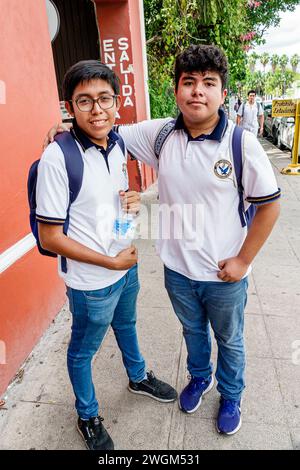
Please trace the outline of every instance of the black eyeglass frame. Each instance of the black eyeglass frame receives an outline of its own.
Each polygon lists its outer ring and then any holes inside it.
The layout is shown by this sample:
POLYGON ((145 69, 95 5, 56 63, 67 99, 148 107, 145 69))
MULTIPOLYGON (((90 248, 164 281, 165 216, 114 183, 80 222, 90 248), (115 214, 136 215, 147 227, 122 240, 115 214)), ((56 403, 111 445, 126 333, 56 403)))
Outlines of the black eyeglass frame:
POLYGON ((119 95, 104 95, 106 96, 110 96, 108 97, 113 98, 112 105, 108 107, 104 108, 103 107, 99 102, 99 100, 104 96, 101 96, 97 98, 87 97, 87 98, 93 102, 92 106, 90 110, 83 110, 79 108, 78 101, 83 97, 80 97, 75 100, 68 100, 68 102, 73 103, 74 101, 77 107, 80 112, 91 112, 93 109, 95 105, 96 102, 100 108, 100 109, 105 110, 111 109, 114 106, 119 95))

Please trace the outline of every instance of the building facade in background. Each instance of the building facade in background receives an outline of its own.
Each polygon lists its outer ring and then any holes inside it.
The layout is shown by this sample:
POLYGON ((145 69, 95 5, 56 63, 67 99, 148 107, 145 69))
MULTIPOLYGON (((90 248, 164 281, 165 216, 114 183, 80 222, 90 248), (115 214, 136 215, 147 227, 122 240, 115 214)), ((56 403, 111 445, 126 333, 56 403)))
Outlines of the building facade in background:
MULTIPOLYGON (((119 112, 118 123, 132 123, 149 117, 143 10, 142 0, 23 0, 1 0, 0 25, 0 181, 0 395, 4 392, 14 375, 65 302, 65 288, 57 273, 56 259, 41 256, 37 251, 33 237, 30 232, 26 185, 28 170, 32 162, 40 157, 43 138, 51 125, 61 120, 62 105, 61 86, 65 71, 76 61, 86 59, 101 59, 118 74, 121 80, 122 107, 119 112)), ((130 187, 142 191, 154 181, 155 175, 151 169, 131 159, 129 166, 130 187)))

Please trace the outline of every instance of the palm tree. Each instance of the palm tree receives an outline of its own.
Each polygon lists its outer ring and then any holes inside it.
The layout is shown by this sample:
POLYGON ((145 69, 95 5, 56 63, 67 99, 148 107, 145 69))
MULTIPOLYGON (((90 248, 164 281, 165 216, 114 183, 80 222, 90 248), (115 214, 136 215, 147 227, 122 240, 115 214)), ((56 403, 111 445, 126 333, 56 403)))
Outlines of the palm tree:
POLYGON ((280 59, 278 54, 273 54, 271 57, 271 62, 272 72, 275 73, 276 69, 279 64, 279 61, 280 59))
POLYGON ((255 69, 256 61, 259 57, 256 53, 252 53, 249 57, 248 55, 248 65, 251 73, 254 73, 255 69))
POLYGON ((281 70, 284 72, 285 72, 287 64, 288 64, 289 60, 288 56, 285 54, 283 54, 280 58, 280 62, 279 60, 281 70))
POLYGON ((260 57, 260 61, 263 67, 264 71, 265 74, 265 68, 266 66, 269 62, 270 57, 268 53, 263 53, 260 57))
POLYGON ((300 60, 300 56, 297 54, 295 54, 291 57, 290 62, 291 66, 292 64, 292 69, 296 74, 298 63, 299 65, 300 60))

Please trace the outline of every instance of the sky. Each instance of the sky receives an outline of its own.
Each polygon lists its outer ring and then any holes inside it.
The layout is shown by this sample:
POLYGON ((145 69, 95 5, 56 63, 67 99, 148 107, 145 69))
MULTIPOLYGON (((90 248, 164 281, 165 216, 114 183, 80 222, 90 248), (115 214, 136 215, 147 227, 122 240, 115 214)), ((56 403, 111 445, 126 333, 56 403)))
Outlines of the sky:
POLYGON ((300 5, 298 5, 293 12, 288 11, 280 14, 281 20, 279 26, 270 28, 266 32, 263 37, 267 40, 265 44, 254 49, 255 53, 261 54, 265 52, 269 53, 270 55, 275 54, 281 55, 285 54, 289 57, 296 53, 300 56, 300 5))

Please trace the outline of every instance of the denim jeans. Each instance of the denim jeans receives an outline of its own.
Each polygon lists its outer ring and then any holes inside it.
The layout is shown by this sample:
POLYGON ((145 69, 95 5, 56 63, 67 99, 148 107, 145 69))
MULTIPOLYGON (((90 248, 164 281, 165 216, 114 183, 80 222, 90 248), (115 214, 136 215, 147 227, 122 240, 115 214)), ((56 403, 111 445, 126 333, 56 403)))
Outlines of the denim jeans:
POLYGON ((225 399, 240 400, 244 386, 245 355, 243 334, 244 326, 244 309, 246 305, 248 284, 247 277, 235 283, 204 281, 194 281, 180 274, 165 267, 165 285, 175 312, 183 327, 183 333, 188 351, 187 366, 189 373, 193 376, 207 378, 212 374, 211 351, 211 341, 209 323, 212 327, 218 347, 218 354, 216 376, 218 382, 217 389, 225 399))
POLYGON ((117 342, 122 354, 122 360, 130 380, 134 382, 142 381, 145 376, 145 362, 139 350, 136 328, 136 302, 139 289, 139 283, 137 273, 137 265, 135 265, 118 281, 114 284, 102 289, 91 291, 82 291, 67 287, 67 293, 70 303, 70 308, 73 318, 71 338, 67 354, 68 371, 76 398, 75 405, 79 416, 84 420, 98 415, 98 403, 95 396, 95 390, 92 379, 91 361, 94 355, 99 348, 110 325, 112 326, 117 342))

